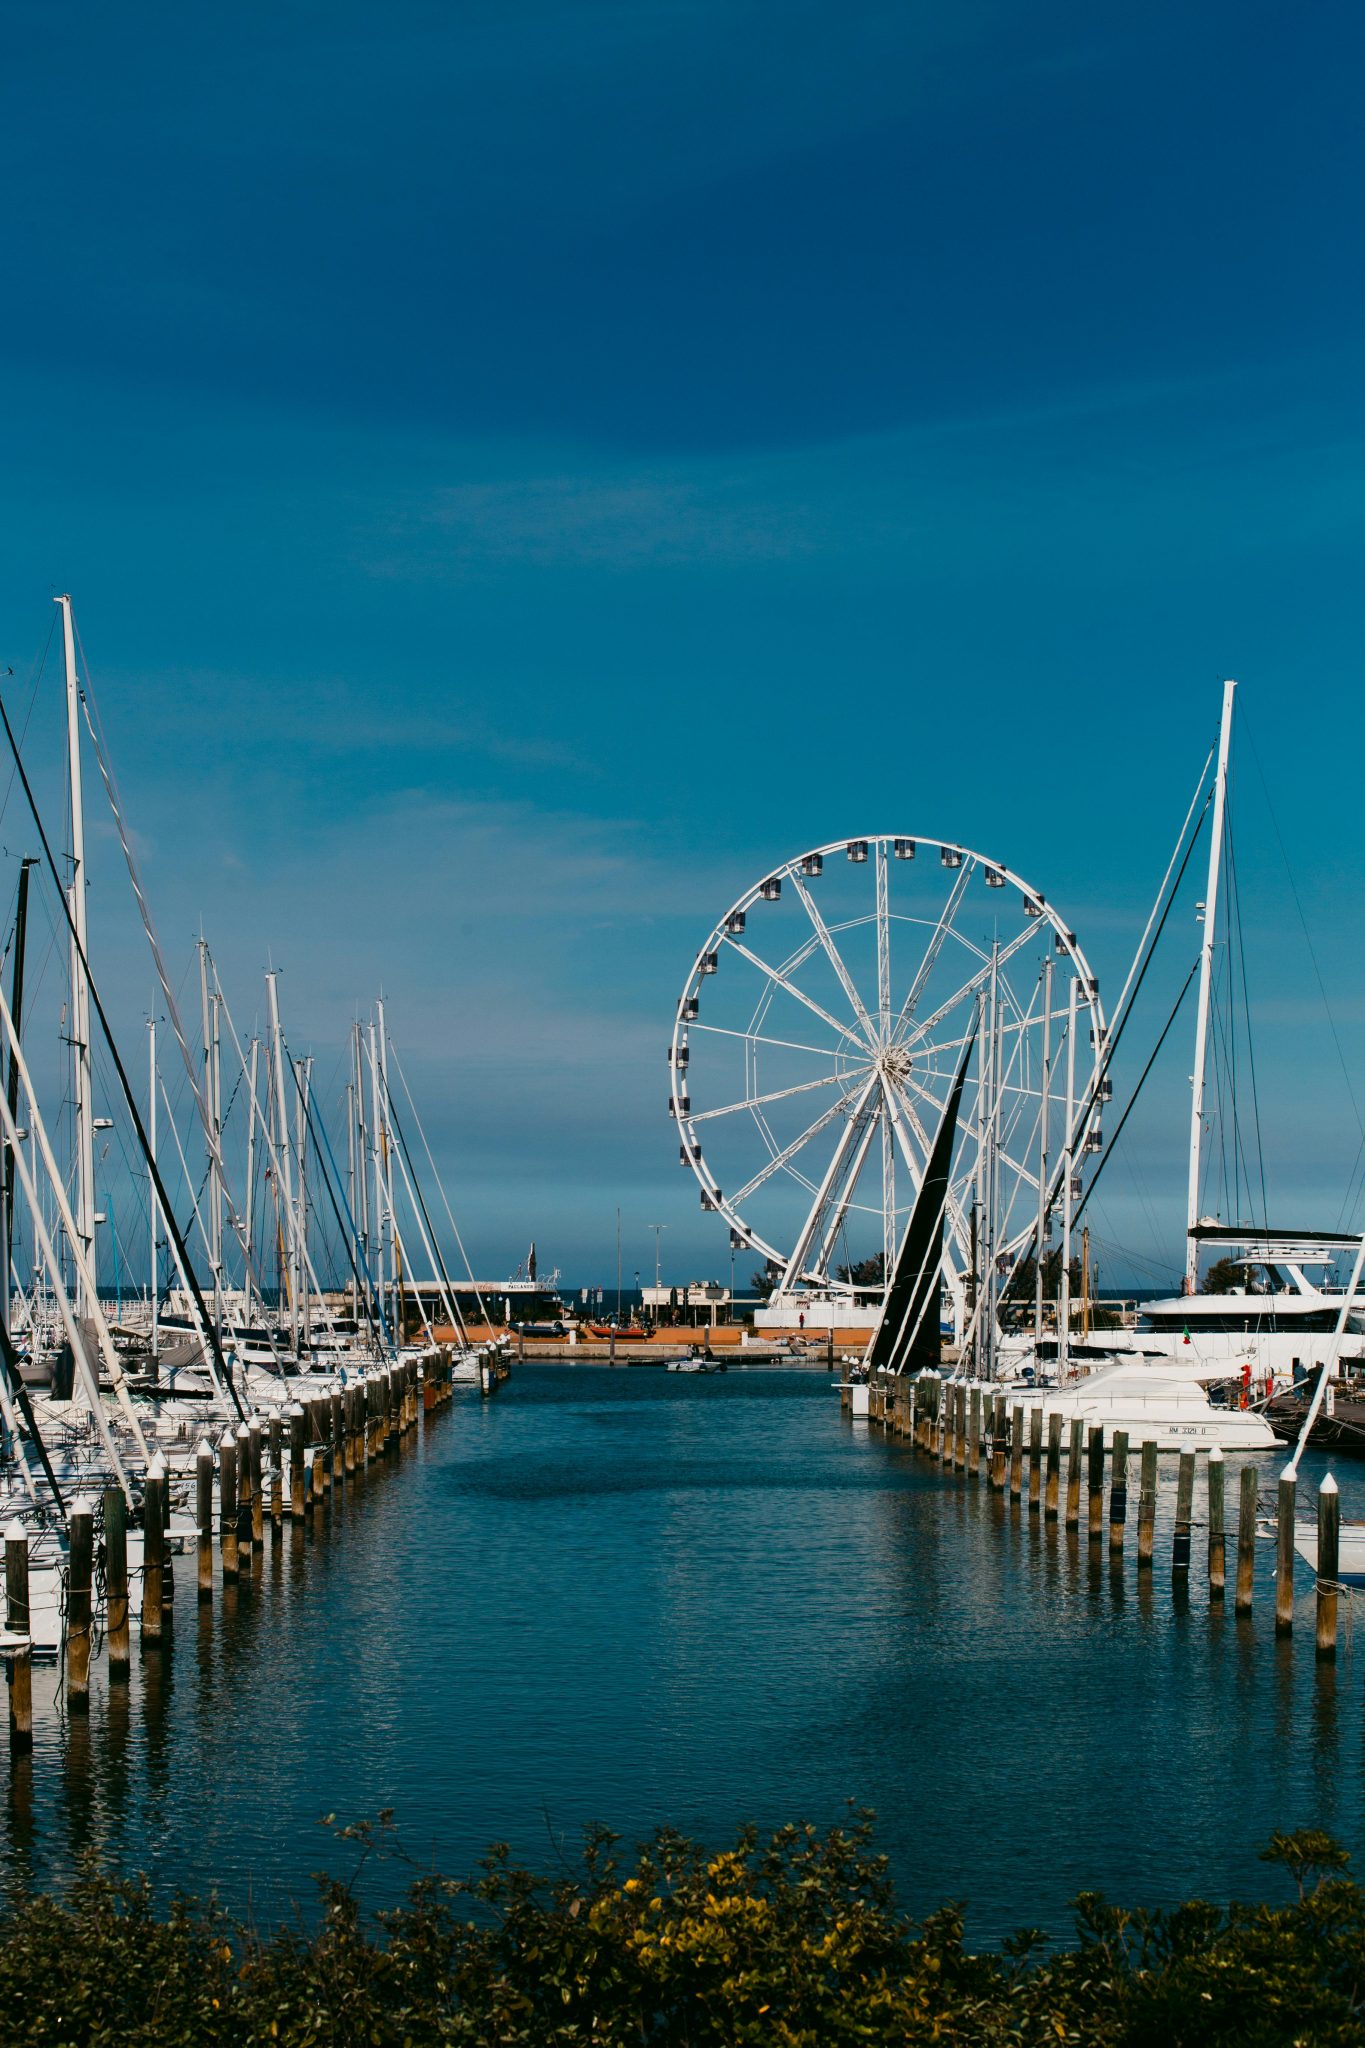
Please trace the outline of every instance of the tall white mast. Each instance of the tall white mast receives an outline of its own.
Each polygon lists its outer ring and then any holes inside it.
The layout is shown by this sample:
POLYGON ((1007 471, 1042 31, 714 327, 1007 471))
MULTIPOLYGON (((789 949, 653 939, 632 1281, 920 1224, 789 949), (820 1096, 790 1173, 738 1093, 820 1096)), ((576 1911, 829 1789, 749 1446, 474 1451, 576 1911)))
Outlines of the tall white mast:
MULTIPOLYGON (((153 1380, 157 1375, 158 1323, 159 1314, 158 1259, 158 1237, 159 1207, 154 1172, 149 1171, 150 1291, 150 1337, 153 1380)), ((149 1092, 148 1137, 151 1168, 155 1167, 157 1159, 157 1094, 156 1023, 154 1014, 148 1019, 149 1041, 149 1092)))
POLYGON ((80 706, 70 597, 64 594, 56 599, 62 611, 68 738, 72 875, 69 895, 74 933, 71 949, 71 1042, 73 1055, 76 1140, 76 1232, 79 1243, 76 1304, 78 1317, 91 1314, 91 1305, 86 1295, 85 1272, 98 1284, 95 1240, 94 1151, 89 992, 85 963, 88 959, 83 809, 79 729, 80 706))
POLYGON ((386 1206, 390 1222, 389 1249, 395 1344, 403 1341, 400 1298, 403 1267, 401 1241, 398 1234, 394 1192, 393 1143, 390 1126, 387 1056, 387 1033, 384 1001, 382 997, 376 1000, 376 1028, 378 1044, 378 1073, 382 1122, 386 1206))
POLYGON ((1203 933, 1192 1089, 1186 1249, 1185 1294, 1194 1294, 1198 1283, 1198 1244, 1192 1233, 1198 1221, 1208 1034, 1212 992, 1212 977, 1226 799, 1227 775, 1236 682, 1225 680, 1215 782, 1206 898, 1202 907, 1203 933))
POLYGON ((1074 1188, 1074 1159, 1076 1104, 1075 1062, 1078 984, 1074 973, 1070 981, 1068 995, 1066 1108, 1061 1259, 1059 1283, 1057 1372, 1058 1382, 1062 1383, 1069 1365, 1071 1297, 1070 1274, 1074 1188))
POLYGON ((291 1347, 297 1356, 299 1345, 298 1261, 293 1239, 293 1197, 289 1130, 284 1083, 283 1046, 280 1024, 275 971, 266 974, 275 1087, 276 1188, 281 1217, 289 1219, 291 1238, 286 1250, 287 1283, 290 1297, 290 1325, 291 1347))

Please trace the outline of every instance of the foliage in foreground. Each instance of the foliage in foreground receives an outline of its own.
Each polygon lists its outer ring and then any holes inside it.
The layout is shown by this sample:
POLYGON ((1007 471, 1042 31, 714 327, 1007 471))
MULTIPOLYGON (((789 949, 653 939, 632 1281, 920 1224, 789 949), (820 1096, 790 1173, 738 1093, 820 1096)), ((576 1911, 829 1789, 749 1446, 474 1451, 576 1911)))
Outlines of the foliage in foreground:
MULTIPOLYGON (((1285 1904, 1221 1909, 1195 1901, 1168 1913, 1126 1912, 1091 1894, 1077 1900, 1075 1945, 1056 1952, 1025 1932, 996 1954, 969 1954, 956 1907, 913 1925, 900 1914, 865 1821, 823 1835, 793 1826, 764 1839, 749 1831, 716 1856, 666 1830, 628 1861, 605 1833, 590 1837, 579 1866, 553 1881, 534 1878, 496 1851, 473 1881, 417 1876, 403 1905, 366 1926, 351 1884, 324 1879, 318 1923, 259 1936, 209 1906, 183 1901, 159 1912, 146 1888, 87 1873, 66 1900, 21 1896, 0 1917, 0 2038, 12 2048, 159 2044, 373 2044, 482 2043, 543 2048, 800 2044, 891 2042, 1054 2044, 1356 2043, 1365 2038, 1365 1893, 1345 1876, 1346 1854, 1321 1833, 1274 1837, 1264 1857, 1288 1870, 1298 1894, 1285 1904)), ((386 1841, 384 1827, 342 1830, 364 1860, 386 1841)))

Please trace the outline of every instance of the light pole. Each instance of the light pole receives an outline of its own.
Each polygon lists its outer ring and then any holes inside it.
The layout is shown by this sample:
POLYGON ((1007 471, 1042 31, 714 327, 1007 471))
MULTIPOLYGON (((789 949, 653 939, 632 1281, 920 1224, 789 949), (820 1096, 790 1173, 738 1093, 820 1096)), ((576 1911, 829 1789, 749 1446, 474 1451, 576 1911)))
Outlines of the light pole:
POLYGON ((661 1287, 660 1273, 661 1269, 661 1235, 663 1230, 669 1226, 657 1223, 646 1226, 654 1231, 656 1236, 656 1274, 655 1279, 656 1291, 661 1287))

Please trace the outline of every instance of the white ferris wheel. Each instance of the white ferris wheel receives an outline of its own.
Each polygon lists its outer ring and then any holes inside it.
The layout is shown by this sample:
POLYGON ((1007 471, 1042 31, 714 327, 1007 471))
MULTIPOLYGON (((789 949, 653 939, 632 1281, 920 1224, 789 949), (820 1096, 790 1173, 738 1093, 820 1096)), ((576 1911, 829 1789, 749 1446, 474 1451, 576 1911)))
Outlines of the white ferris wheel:
POLYGON ((1002 1267, 1037 1232, 1045 1243, 1064 1148, 1098 1150, 1105 1023, 1096 981, 1073 932, 1038 890, 995 859, 936 839, 878 836, 827 844, 777 866, 740 896, 703 941, 681 994, 669 1049, 670 1113, 678 1122, 681 1161, 698 1178, 702 1207, 726 1218, 733 1243, 761 1254, 782 1297, 808 1289, 851 1293, 848 1269, 880 1253, 889 1273, 965 1045, 976 1038, 950 1177, 944 1269, 950 1282, 1002 1267))

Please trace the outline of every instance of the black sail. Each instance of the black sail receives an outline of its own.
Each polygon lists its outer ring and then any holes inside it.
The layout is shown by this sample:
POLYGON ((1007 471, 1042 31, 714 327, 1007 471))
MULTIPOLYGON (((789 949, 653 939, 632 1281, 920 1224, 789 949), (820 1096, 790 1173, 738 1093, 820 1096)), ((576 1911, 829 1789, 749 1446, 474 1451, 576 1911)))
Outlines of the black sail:
POLYGON ((950 1172, 964 1083, 976 1036, 975 1028, 965 1044, 956 1077, 936 1135, 923 1180, 907 1225, 891 1279, 883 1314, 867 1354, 869 1371, 916 1372, 940 1364, 940 1336, 937 1293, 943 1256, 945 1218, 950 1172))

